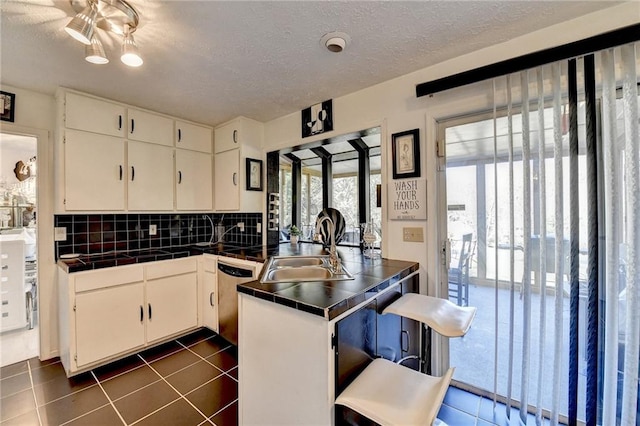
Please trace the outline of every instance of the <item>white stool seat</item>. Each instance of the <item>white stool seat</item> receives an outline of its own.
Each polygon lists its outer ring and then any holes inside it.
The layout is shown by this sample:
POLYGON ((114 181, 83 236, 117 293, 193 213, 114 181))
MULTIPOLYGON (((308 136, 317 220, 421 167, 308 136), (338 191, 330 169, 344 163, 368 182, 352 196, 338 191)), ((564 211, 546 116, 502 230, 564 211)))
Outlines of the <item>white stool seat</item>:
POLYGON ((374 421, 382 425, 432 425, 437 415, 444 398, 455 368, 450 368, 443 377, 433 377, 381 358, 372 361, 365 369, 336 399, 336 404, 344 405, 374 421))
POLYGON ((473 307, 462 307, 444 299, 413 293, 407 293, 383 310, 383 314, 391 313, 418 321, 425 324, 440 334, 447 337, 460 337, 465 335, 469 329, 476 313, 477 308, 473 307))

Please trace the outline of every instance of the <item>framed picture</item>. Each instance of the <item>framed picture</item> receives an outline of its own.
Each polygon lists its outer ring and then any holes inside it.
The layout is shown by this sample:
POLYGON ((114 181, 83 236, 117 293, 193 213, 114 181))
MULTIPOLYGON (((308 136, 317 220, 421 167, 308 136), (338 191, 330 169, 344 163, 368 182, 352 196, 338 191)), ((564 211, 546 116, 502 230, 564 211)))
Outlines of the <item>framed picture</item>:
POLYGON ((301 111, 301 120, 302 138, 331 131, 333 130, 332 100, 328 100, 321 103, 316 104, 301 111))
POLYGON ((392 141, 393 179, 399 179, 421 177, 420 164, 419 133, 419 129, 414 129, 408 131, 392 134, 392 141))
POLYGON ((0 91, 0 120, 14 122, 15 104, 15 94, 2 91, 0 91))
POLYGON ((246 190, 257 191, 263 191, 263 182, 262 178, 263 172, 263 161, 258 159, 246 158, 246 190))

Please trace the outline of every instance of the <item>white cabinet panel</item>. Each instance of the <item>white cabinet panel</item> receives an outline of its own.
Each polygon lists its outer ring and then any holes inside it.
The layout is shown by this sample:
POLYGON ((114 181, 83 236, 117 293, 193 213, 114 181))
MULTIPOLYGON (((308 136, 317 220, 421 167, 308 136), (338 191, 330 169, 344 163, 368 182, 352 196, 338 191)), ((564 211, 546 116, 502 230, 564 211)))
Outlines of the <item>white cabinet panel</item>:
POLYGON ((125 133, 125 107, 118 104, 89 97, 69 92, 67 91, 65 101, 65 127, 73 129, 83 130, 106 135, 124 137, 125 133))
POLYGON ((213 190, 212 158, 210 154, 196 152, 185 150, 176 150, 176 200, 177 210, 213 210, 213 199, 212 188, 213 190))
POLYGON ((173 146, 173 120, 169 118, 137 109, 128 108, 128 139, 164 145, 169 146, 173 146))
POLYGON ((64 155, 65 159, 64 175, 66 210, 123 210, 125 206, 125 149, 124 140, 119 138, 74 130, 66 130, 64 155))
POLYGON ((144 306, 144 283, 133 284, 81 293, 76 296, 76 309, 75 316, 77 363, 79 367, 144 345, 145 341, 144 306))
POLYGON ((176 120, 175 124, 176 128, 176 141, 175 145, 177 148, 193 150, 208 153, 212 153, 212 138, 213 132, 211 128, 200 126, 182 121, 176 120))
POLYGON ((215 157, 215 208, 220 211, 237 210, 240 208, 240 175, 239 171, 240 163, 240 149, 234 149, 226 152, 216 154, 215 157))
POLYGON ((197 273, 193 272, 188 274, 171 276, 147 281, 147 308, 148 312, 147 333, 147 341, 151 342, 197 326, 197 273))
POLYGON ((203 325, 211 330, 218 332, 218 303, 217 280, 217 267, 216 260, 213 258, 204 257, 203 262, 203 325))
POLYGON ((174 183, 173 148, 144 143, 128 141, 128 209, 149 211, 158 210, 173 210, 173 187, 174 183))
POLYGON ((240 130, 240 125, 237 121, 234 121, 215 129, 215 152, 218 153, 227 151, 239 147, 241 128, 240 130))
POLYGON ((245 117, 239 117, 215 129, 215 136, 214 140, 215 148, 215 153, 224 152, 242 146, 250 146, 261 149, 263 141, 263 124, 257 121, 249 119, 245 117))
POLYGON ((0 310, 1 314, 0 321, 0 331, 6 331, 26 327, 27 323, 25 288, 25 279, 24 275, 25 271, 25 242, 22 240, 0 240, 0 295, 1 303, 0 310))

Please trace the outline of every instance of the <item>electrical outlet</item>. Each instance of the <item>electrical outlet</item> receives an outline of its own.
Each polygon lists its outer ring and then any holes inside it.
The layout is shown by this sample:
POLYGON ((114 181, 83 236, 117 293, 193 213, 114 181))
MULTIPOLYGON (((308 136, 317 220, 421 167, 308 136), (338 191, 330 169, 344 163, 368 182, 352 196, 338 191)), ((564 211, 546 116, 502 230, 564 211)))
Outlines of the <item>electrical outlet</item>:
POLYGON ((155 224, 150 224, 149 229, 149 235, 152 236, 157 235, 157 225, 155 224))
POLYGON ((54 241, 66 241, 67 237, 67 232, 66 227, 54 227, 54 241))
POLYGON ((262 230, 262 226, 261 222, 257 222, 256 229, 257 234, 261 234, 262 230))
POLYGON ((423 228, 419 227, 403 227, 403 241, 408 242, 424 242, 423 232, 423 228))
POLYGON ((244 232, 244 222, 239 222, 238 224, 237 222, 237 227, 238 227, 240 232, 244 232))

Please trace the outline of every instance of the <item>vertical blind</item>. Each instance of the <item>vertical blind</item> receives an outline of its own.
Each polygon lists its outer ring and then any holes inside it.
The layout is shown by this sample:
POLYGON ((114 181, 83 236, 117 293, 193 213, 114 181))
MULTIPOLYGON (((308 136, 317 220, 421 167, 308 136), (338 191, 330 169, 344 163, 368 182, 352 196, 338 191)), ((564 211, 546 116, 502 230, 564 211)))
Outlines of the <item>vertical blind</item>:
MULTIPOLYGON (((538 425, 548 418, 551 424, 584 422, 589 425, 636 425, 638 421, 638 387, 640 347, 640 153, 638 96, 639 72, 637 43, 626 45, 496 78, 493 82, 494 178, 495 203, 509 205, 508 216, 493 210, 496 242, 499 228, 509 235, 509 261, 500 265, 497 244, 494 261, 497 269, 509 269, 508 344, 505 357, 498 342, 498 311, 495 324, 494 393, 498 399, 498 389, 504 389, 508 416, 515 408, 525 424, 529 413, 534 413, 538 425), (515 271, 515 252, 521 250, 524 273, 521 278, 515 271), (497 374, 498 369, 506 369, 506 374, 497 374), (544 357, 552 352, 551 361, 544 357)), ((495 280, 497 309, 499 280, 496 273, 495 280)))

